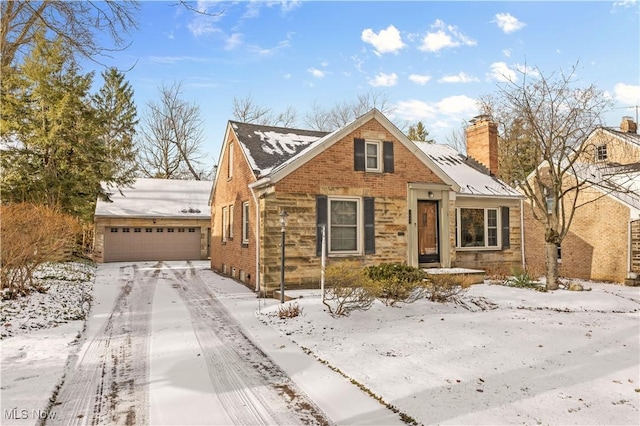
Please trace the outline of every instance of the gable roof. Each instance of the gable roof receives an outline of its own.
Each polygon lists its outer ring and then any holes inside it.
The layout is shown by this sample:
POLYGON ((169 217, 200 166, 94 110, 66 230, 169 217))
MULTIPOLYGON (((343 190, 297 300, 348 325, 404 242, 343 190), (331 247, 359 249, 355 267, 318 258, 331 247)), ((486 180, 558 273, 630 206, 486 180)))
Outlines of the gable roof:
POLYGON ((622 203, 639 213, 640 213, 640 164, 636 163, 627 165, 619 165, 615 166, 592 163, 588 164, 582 163, 575 169, 580 179, 587 181, 592 184, 594 188, 622 203))
POLYGON ((267 183, 274 183, 296 170, 365 123, 373 119, 377 121, 393 136, 440 178, 444 183, 451 186, 455 192, 459 189, 456 183, 445 173, 425 154, 413 143, 383 114, 378 110, 374 108, 351 122, 332 132, 324 135, 323 137, 310 144, 284 162, 272 169, 270 173, 253 185, 257 186, 267 183))
POLYGON ((305 149, 311 144, 325 136, 328 132, 287 128, 252 124, 233 121, 229 121, 229 125, 241 145, 246 158, 256 178, 267 176, 271 171, 305 149))
POLYGON ((111 202, 101 200, 97 201, 95 213, 95 217, 126 217, 149 218, 153 217, 166 218, 201 219, 209 219, 211 210, 208 206, 208 198, 213 182, 207 181, 139 178, 129 187, 117 189, 104 186, 105 191, 110 193, 111 202))
POLYGON ((445 173, 453 179, 460 188, 458 194, 462 196, 482 196, 522 198, 522 194, 504 182, 490 175, 487 171, 483 171, 481 166, 468 158, 460 154, 453 148, 449 146, 424 142, 414 141, 417 147, 433 160, 445 173))
POLYGON ((599 131, 621 140, 637 147, 640 147, 640 135, 634 132, 626 132, 618 130, 614 128, 606 127, 599 127, 591 133, 590 137, 594 135, 599 131))

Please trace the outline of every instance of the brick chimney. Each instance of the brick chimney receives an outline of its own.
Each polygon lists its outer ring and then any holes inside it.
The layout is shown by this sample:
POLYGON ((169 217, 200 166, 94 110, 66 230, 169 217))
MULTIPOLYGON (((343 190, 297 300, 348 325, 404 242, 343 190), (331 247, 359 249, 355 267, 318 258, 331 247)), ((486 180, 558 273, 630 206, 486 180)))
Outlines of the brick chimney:
POLYGON ((483 165, 489 170, 490 174, 495 176, 498 171, 498 141, 497 124, 490 119, 489 115, 479 115, 470 120, 471 124, 466 130, 467 155, 471 157, 483 165))
POLYGON ((636 133, 637 131, 637 125, 630 116, 624 116, 621 123, 620 128, 621 131, 627 133, 636 133))

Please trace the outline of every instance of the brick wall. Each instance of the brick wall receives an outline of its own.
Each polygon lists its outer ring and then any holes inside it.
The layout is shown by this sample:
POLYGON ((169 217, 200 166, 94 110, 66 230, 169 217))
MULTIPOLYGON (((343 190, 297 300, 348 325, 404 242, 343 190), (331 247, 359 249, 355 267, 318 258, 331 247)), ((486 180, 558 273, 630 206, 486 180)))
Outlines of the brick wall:
MULTIPOLYGON (((566 277, 618 282, 623 282, 627 272, 627 252, 629 208, 609 197, 603 197, 601 192, 591 189, 580 192, 579 204, 589 202, 577 209, 569 233, 561 245, 561 261, 559 267, 560 276, 566 277)), ((544 227, 533 218, 530 205, 525 202, 525 255, 527 268, 535 273, 544 274, 545 269, 544 248, 544 227)), ((566 199, 565 204, 570 202, 566 199)))
POLYGON ((248 165, 234 134, 230 133, 228 143, 224 146, 225 150, 222 154, 218 170, 219 175, 212 199, 211 238, 211 266, 214 270, 222 272, 239 280, 251 287, 255 286, 256 272, 255 262, 256 256, 255 225, 255 218, 256 206, 250 190, 247 185, 255 181, 254 174, 248 165), (233 206, 233 238, 229 238, 224 243, 222 224, 223 218, 222 211, 224 207, 229 211, 230 206, 233 206), (242 237, 242 205, 245 201, 249 203, 249 233, 248 244, 243 244, 242 237), (233 152, 233 158, 232 177, 228 176, 229 164, 229 149, 230 145, 233 152))
POLYGON ((631 271, 637 273, 635 274, 640 274, 640 220, 636 220, 631 223, 631 271))
POLYGON ((592 162, 596 161, 595 156, 595 150, 597 146, 606 145, 607 157, 606 161, 611 163, 628 164, 640 162, 640 148, 639 146, 612 136, 611 134, 598 128, 588 139, 581 157, 582 161, 592 162))

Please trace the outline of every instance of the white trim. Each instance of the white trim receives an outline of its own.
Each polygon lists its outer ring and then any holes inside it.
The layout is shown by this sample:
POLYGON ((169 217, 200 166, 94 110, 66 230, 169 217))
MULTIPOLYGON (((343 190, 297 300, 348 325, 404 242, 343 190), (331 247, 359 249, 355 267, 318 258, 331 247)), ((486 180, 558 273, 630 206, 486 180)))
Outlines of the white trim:
POLYGON ((456 207, 456 246, 456 250, 465 251, 497 250, 502 250, 502 235, 500 207, 478 207, 464 206, 462 207, 456 207), (462 246, 461 229, 461 209, 476 210, 483 210, 484 234, 484 246, 468 246, 466 247, 462 246), (488 245, 489 236, 488 213, 489 209, 496 212, 496 245, 488 245))
POLYGON ((327 235, 328 247, 328 253, 330 257, 343 256, 361 255, 363 250, 362 251, 363 246, 362 242, 363 236, 363 230, 364 226, 363 222, 362 199, 359 197, 335 196, 327 196, 327 225, 328 231, 327 235), (331 216, 331 205, 332 201, 339 201, 356 202, 356 250, 351 250, 347 251, 343 250, 331 250, 331 235, 332 231, 331 216))
POLYGON ((228 220, 228 211, 226 206, 222 207, 222 242, 226 243, 227 241, 228 220))
POLYGON ((233 142, 230 142, 228 146, 228 156, 227 163, 228 161, 227 173, 228 171, 227 179, 232 179, 233 177, 233 164, 234 154, 233 150, 234 144, 233 142))
POLYGON ((249 216, 250 214, 249 203, 250 202, 246 201, 242 203, 242 233, 241 231, 242 239, 242 244, 249 244, 249 216))
POLYGON ((233 240, 234 236, 234 206, 232 203, 229 207, 229 239, 233 240))
POLYGON ((382 149, 382 142, 378 140, 365 140, 365 149, 364 153, 365 159, 365 172, 375 172, 379 173, 382 172, 382 164, 383 160, 382 149), (368 165, 368 161, 369 157, 368 153, 368 149, 367 149, 369 145, 376 147, 376 167, 371 169, 368 165))

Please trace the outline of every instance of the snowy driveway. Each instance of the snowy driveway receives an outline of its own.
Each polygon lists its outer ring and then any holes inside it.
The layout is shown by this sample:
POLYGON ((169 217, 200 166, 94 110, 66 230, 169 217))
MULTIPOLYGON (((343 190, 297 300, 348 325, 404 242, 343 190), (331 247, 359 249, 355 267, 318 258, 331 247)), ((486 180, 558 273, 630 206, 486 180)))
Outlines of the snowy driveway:
POLYGON ((85 333, 85 341, 67 372, 53 408, 57 415, 46 424, 225 424, 326 424, 331 423, 311 400, 299 389, 277 365, 249 340, 202 280, 196 268, 189 262, 130 263, 106 264, 99 267, 95 285, 94 308, 85 333))

